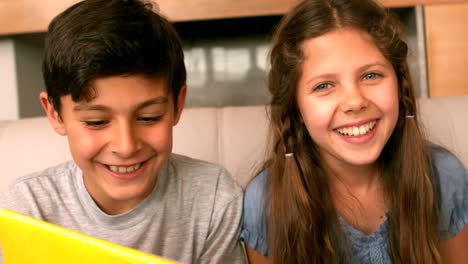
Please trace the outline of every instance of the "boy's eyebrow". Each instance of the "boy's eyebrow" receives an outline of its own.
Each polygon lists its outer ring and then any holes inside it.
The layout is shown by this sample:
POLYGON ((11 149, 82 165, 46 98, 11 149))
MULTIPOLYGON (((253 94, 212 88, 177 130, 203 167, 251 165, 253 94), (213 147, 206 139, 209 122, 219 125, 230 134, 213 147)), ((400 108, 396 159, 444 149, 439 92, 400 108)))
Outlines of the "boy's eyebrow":
POLYGON ((141 109, 146 107, 150 105, 157 104, 165 104, 169 102, 168 97, 163 96, 159 96, 159 97, 154 98, 141 103, 137 106, 137 109, 141 109))
POLYGON ((72 109, 75 111, 98 111, 111 112, 110 108, 103 105, 82 104, 79 104, 72 109))
MULTIPOLYGON (((111 112, 110 108, 104 105, 83 104, 79 104, 72 109, 75 111, 98 111, 111 112)), ((136 109, 141 109, 151 105, 158 104, 165 104, 168 102, 168 98, 164 96, 161 96, 154 98, 143 102, 137 105, 136 109)))

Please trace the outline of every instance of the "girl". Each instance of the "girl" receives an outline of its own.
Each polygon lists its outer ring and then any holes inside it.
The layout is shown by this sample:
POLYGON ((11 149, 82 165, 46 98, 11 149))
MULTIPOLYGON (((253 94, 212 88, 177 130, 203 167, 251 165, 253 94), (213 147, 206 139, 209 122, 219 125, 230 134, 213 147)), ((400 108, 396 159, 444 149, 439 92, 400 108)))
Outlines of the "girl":
POLYGON ((418 123, 416 103, 406 59, 408 49, 401 37, 400 26, 388 11, 370 0, 305 0, 283 18, 273 38, 269 86, 272 96, 270 115, 273 134, 271 155, 263 170, 248 186, 245 196, 243 232, 241 236, 247 245, 250 263, 462 263, 468 259, 468 176, 462 164, 450 153, 427 143, 418 123))

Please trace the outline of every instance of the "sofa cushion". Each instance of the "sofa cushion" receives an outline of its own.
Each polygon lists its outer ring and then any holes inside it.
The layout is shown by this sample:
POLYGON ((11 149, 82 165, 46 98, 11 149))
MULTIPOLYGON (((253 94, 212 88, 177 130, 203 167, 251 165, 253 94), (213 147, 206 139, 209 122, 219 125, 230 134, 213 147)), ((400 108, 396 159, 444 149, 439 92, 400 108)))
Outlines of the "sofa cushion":
POLYGON ((420 115, 422 124, 427 137, 433 142, 447 148, 461 160, 465 167, 468 167, 468 141, 463 137, 468 129, 468 95, 465 96, 458 96, 423 99, 419 99, 420 115))
POLYGON ((0 159, 3 170, 0 180, 0 191, 6 190, 9 185, 17 178, 28 173, 44 169, 47 167, 53 166, 67 160, 71 159, 67 138, 59 135, 52 129, 46 117, 38 117, 34 118, 30 118, 13 121, 0 121, 0 159))
POLYGON ((246 186, 261 167, 266 157, 266 150, 267 138, 269 138, 266 106, 249 106, 247 107, 227 107, 220 109, 220 113, 218 122, 219 126, 219 139, 222 144, 220 144, 221 149, 220 154, 220 161, 239 183, 244 187, 246 186))

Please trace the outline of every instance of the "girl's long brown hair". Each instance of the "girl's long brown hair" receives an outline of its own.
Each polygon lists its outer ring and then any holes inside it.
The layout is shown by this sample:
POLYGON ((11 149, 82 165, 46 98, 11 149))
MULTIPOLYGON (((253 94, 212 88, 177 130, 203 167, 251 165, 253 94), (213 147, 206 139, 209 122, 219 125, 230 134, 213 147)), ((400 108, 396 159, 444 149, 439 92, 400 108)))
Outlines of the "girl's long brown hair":
POLYGON ((294 263, 333 263, 346 262, 348 252, 346 248, 346 238, 340 224, 331 196, 328 179, 316 145, 302 122, 296 99, 296 88, 301 72, 304 57, 301 48, 304 41, 324 34, 338 28, 351 27, 367 32, 385 57, 392 63, 398 79, 399 89, 399 116, 395 129, 377 161, 380 170, 386 198, 390 202, 389 227, 390 253, 393 263, 440 263, 438 241, 440 228, 438 196, 432 176, 430 154, 423 134, 418 123, 417 107, 406 59, 408 51, 407 44, 402 40, 400 25, 389 11, 370 0, 305 0, 284 17, 275 32, 270 56, 271 68, 268 78, 268 84, 272 97, 270 112, 272 137, 271 156, 265 166, 270 168, 269 191, 266 197, 268 209, 269 250, 275 264, 294 263), (285 157, 286 152, 294 152, 294 157, 285 157), (404 115, 415 115, 413 119, 407 119, 404 115))

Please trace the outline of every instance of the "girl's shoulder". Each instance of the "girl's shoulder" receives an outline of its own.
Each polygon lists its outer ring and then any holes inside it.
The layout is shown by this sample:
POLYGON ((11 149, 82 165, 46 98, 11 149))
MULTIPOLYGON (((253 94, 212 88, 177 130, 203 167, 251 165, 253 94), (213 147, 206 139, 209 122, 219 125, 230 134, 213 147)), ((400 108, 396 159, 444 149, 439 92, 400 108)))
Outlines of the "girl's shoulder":
POLYGON ((463 176, 464 172, 466 175, 466 170, 462 163, 457 157, 447 150, 441 147, 434 145, 430 145, 430 149, 432 158, 433 166, 437 171, 437 172, 443 174, 439 176, 447 176, 447 174, 455 174, 458 176, 463 176))
POLYGON ((246 188, 244 196, 244 218, 251 218, 255 222, 262 222, 263 215, 263 211, 265 207, 265 203, 267 188, 266 188, 268 180, 270 174, 267 168, 253 178, 246 188))
POLYGON ((443 223, 446 231, 442 238, 448 239, 459 233, 468 223, 468 175, 465 167, 452 153, 440 147, 435 146, 431 146, 431 152, 433 167, 440 194, 440 205, 443 223))
POLYGON ((468 192, 467 187, 468 178, 466 169, 460 160, 454 155, 450 152, 443 148, 433 145, 430 146, 431 153, 433 170, 435 174, 437 182, 439 186, 441 194, 446 194, 451 195, 455 193, 462 192, 468 192))
POLYGON ((263 255, 266 256, 268 251, 267 235, 266 218, 264 213, 265 207, 265 195, 267 191, 267 184, 270 173, 268 169, 266 169, 253 178, 253 179, 246 188, 244 198, 244 219, 240 239, 246 243, 246 245, 263 255))
POLYGON ((247 186, 245 191, 245 195, 254 196, 258 196, 256 195, 263 194, 266 190, 266 188, 268 180, 270 174, 269 169, 265 169, 255 176, 247 186))

